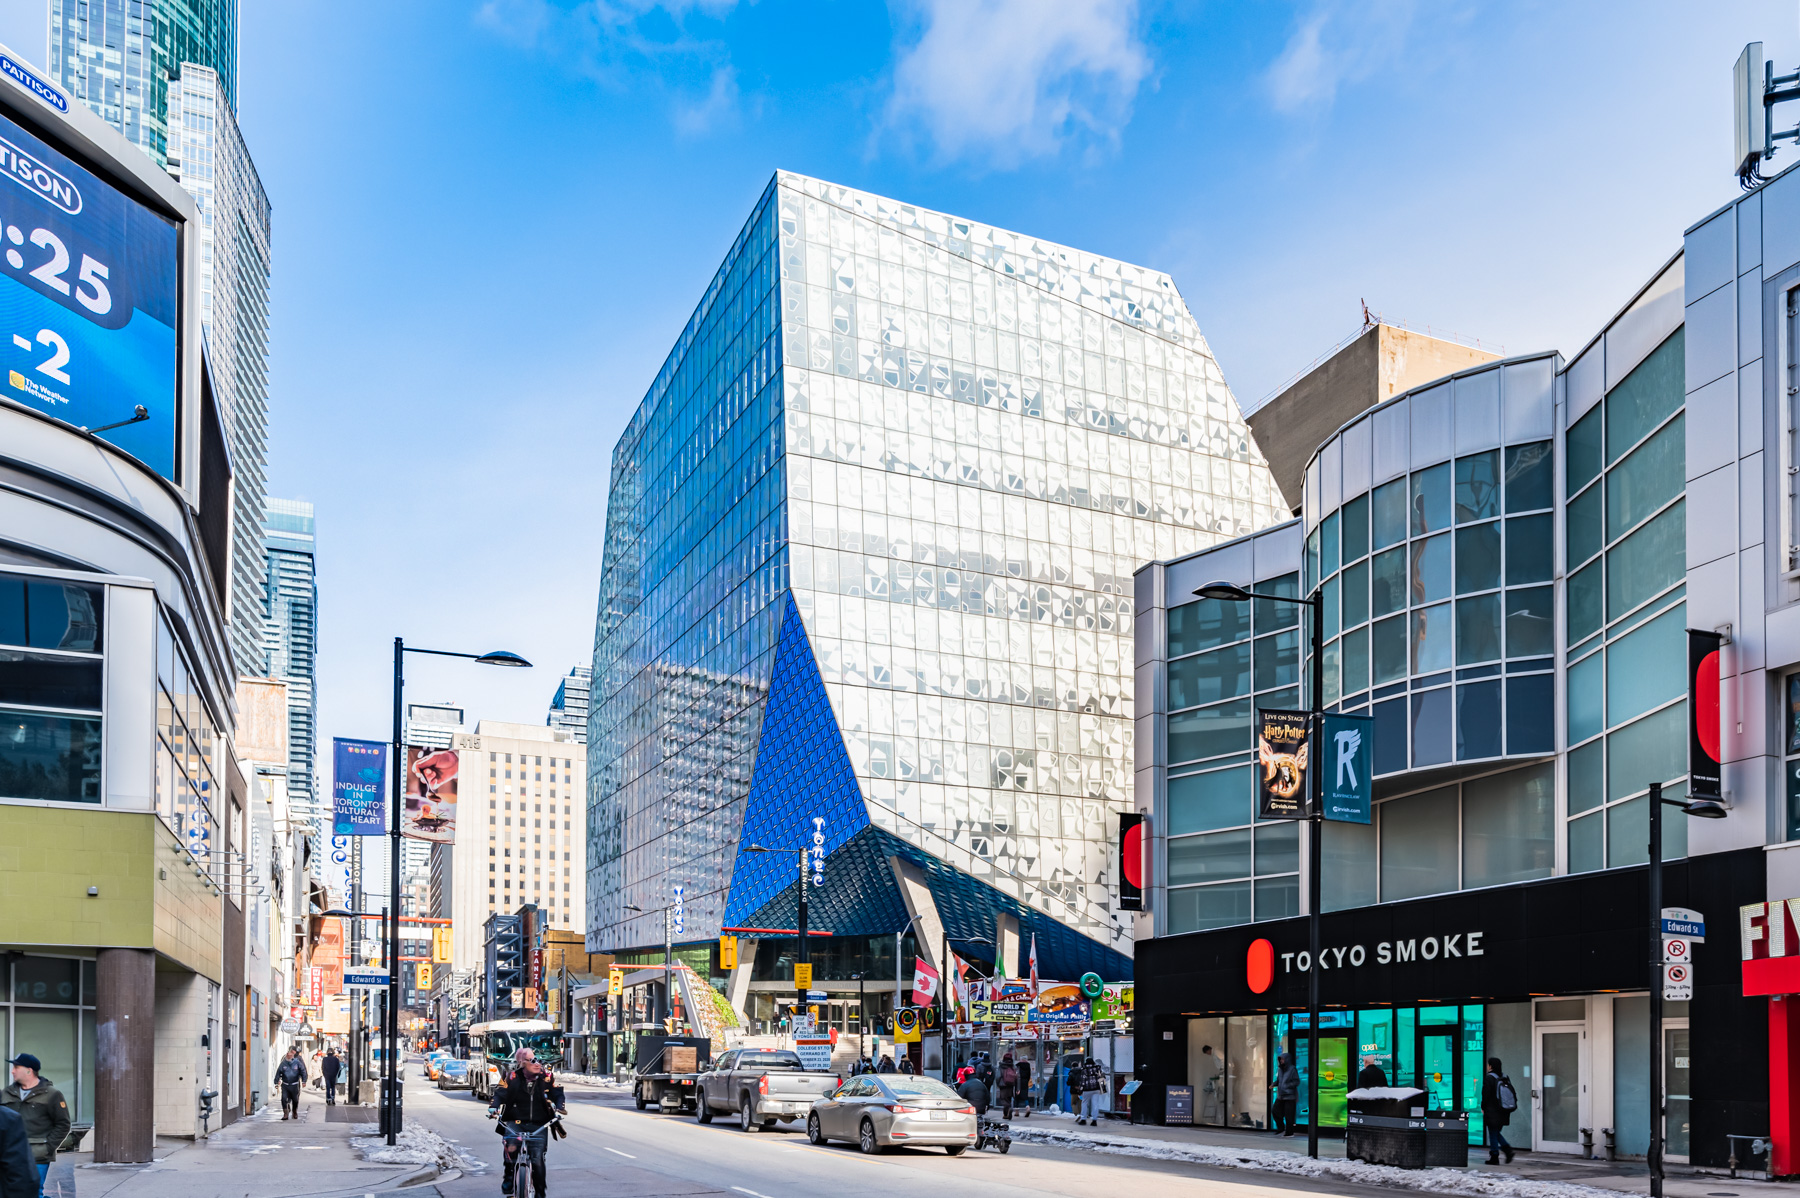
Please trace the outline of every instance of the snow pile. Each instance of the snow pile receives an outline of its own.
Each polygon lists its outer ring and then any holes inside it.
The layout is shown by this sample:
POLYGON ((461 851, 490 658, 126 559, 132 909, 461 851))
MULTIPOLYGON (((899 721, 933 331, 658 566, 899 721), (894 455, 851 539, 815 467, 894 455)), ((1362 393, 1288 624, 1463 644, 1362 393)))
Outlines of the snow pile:
POLYGON ((1497 1172, 1438 1168, 1411 1170, 1344 1159, 1314 1159, 1296 1153, 1168 1142, 1143 1138, 1113 1138, 1025 1126, 1016 1121, 1011 1126, 1012 1139, 1063 1148, 1227 1167, 1266 1170, 1301 1176, 1402 1189, 1488 1198, 1618 1198, 1617 1192, 1579 1184, 1534 1180, 1497 1172))
POLYGON ((614 1086, 619 1084, 613 1074, 589 1074, 561 1071, 557 1071, 555 1075, 559 1082, 601 1086, 614 1086))
POLYGON ((440 1171, 454 1170, 478 1171, 486 1168, 486 1164, 436 1133, 414 1121, 408 1121, 402 1127, 393 1146, 389 1146, 375 1124, 360 1124, 351 1129, 356 1133, 367 1133, 353 1136, 351 1143, 365 1161, 382 1164, 436 1165, 440 1171))

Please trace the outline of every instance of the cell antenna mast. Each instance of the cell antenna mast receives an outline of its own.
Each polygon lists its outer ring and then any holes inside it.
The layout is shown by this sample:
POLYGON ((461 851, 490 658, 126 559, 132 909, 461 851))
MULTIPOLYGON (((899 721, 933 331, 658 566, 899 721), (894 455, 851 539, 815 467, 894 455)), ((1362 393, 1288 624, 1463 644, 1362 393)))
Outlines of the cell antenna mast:
POLYGON ((1800 70, 1777 76, 1773 60, 1764 60, 1762 42, 1753 42, 1746 45, 1733 69, 1734 147, 1734 171, 1743 187, 1748 191, 1766 180, 1760 165, 1776 156, 1776 142, 1785 140, 1800 142, 1800 126, 1776 132, 1771 117, 1771 110, 1779 103, 1800 98, 1800 70))

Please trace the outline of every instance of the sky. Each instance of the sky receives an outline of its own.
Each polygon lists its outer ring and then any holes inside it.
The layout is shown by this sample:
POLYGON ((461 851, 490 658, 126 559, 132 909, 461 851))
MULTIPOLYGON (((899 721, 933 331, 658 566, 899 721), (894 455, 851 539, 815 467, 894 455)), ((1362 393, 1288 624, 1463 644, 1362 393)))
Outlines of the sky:
MULTIPOLYGON (((1732 197, 1730 74, 1743 43, 1758 39, 1784 71, 1800 59, 1794 4, 1769 0, 1507 3, 1306 0, 1247 3, 1074 0, 388 0, 354 3, 241 4, 239 120, 274 208, 269 494, 314 502, 319 530, 321 736, 388 737, 393 637, 430 649, 521 652, 537 668, 507 671, 430 657, 409 660, 408 699, 460 701, 472 717, 541 723, 560 674, 591 659, 611 448, 774 170, 797 171, 1170 272, 1242 404, 1253 405, 1360 327, 1362 310, 1509 353, 1579 349, 1680 244, 1682 230, 1732 197)), ((42 65, 46 0, 0 0, 0 40, 42 65)))

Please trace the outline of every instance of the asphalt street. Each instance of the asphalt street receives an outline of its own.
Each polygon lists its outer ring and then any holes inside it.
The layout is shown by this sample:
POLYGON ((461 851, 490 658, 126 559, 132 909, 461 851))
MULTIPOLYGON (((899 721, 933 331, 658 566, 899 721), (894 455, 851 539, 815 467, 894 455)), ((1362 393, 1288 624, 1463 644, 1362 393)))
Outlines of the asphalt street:
MULTIPOLYGON (((849 1144, 818 1148, 807 1143, 801 1121, 747 1134, 722 1120, 703 1127, 691 1117, 636 1111, 627 1092, 570 1085, 568 1091, 567 1139, 552 1142, 548 1155, 550 1198, 598 1195, 617 1198, 847 1198, 852 1195, 929 1193, 935 1198, 1007 1198, 1011 1195, 1059 1195, 1068 1198, 1119 1198, 1152 1184, 1161 1198, 1247 1198, 1273 1191, 1392 1195, 1391 1191, 1175 1162, 1106 1155, 1016 1142, 1007 1156, 990 1150, 950 1158, 939 1149, 897 1149, 867 1158, 849 1144)), ((436 1184, 443 1198, 492 1198, 499 1193, 500 1139, 481 1104, 464 1091, 442 1092, 421 1078, 416 1062, 408 1062, 405 1117, 418 1120, 490 1164, 488 1171, 436 1184)))

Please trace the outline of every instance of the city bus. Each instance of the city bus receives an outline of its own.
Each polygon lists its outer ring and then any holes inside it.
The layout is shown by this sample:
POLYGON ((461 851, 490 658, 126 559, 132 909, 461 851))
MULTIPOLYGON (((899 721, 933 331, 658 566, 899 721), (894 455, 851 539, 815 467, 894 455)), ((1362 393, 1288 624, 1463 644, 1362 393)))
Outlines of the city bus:
POLYGON ((501 1019, 472 1025, 467 1032, 469 1073, 473 1095, 482 1100, 490 1100, 494 1090, 504 1085, 511 1073, 514 1053, 521 1048, 531 1048, 538 1060, 551 1070, 560 1067, 563 1053, 561 1034, 550 1021, 529 1019, 501 1019))

